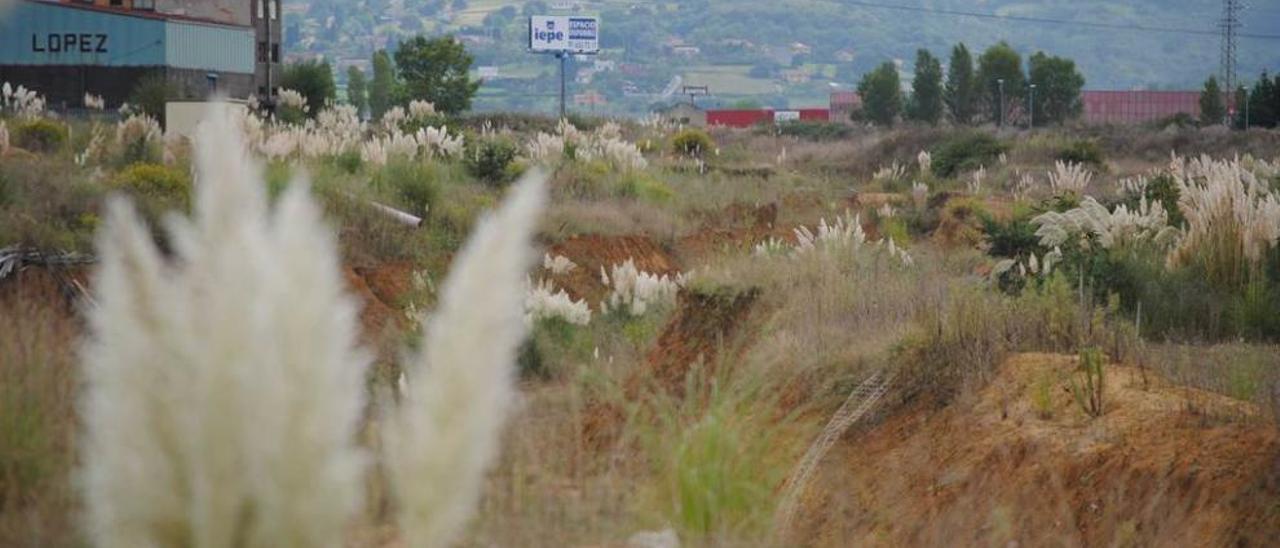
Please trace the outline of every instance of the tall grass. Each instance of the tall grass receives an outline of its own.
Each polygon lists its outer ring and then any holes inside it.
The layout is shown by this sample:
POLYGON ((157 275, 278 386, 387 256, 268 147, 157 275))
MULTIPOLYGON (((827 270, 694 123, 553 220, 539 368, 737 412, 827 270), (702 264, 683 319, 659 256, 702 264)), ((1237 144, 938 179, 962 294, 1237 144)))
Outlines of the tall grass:
POLYGON ((74 336, 74 321, 68 314, 53 307, 24 300, 0 297, 0 546, 52 546, 69 545, 76 541, 76 530, 70 523, 76 510, 74 492, 68 478, 74 459, 74 353, 67 349, 65 341, 74 336))
POLYGON ((100 546, 340 546, 349 516, 359 507, 364 457, 355 446, 355 430, 362 411, 365 356, 356 346, 356 305, 345 295, 332 239, 302 181, 293 183, 273 210, 268 208, 261 172, 223 117, 214 115, 200 133, 197 158, 198 182, 194 221, 174 219, 169 226, 177 257, 167 263, 128 204, 114 200, 97 244, 101 263, 96 275, 97 307, 89 312, 90 337, 83 350, 84 396, 83 482, 90 538, 100 546))
POLYGON ((528 329, 524 319, 524 275, 536 258, 529 243, 545 202, 545 176, 535 173, 517 184, 509 201, 493 216, 481 222, 469 243, 463 250, 443 288, 439 308, 425 328, 423 350, 409 367, 408 398, 386 430, 389 471, 400 502, 400 523, 411 546, 442 546, 455 540, 476 506, 484 474, 496 456, 501 428, 516 394, 514 389, 516 352, 528 329))

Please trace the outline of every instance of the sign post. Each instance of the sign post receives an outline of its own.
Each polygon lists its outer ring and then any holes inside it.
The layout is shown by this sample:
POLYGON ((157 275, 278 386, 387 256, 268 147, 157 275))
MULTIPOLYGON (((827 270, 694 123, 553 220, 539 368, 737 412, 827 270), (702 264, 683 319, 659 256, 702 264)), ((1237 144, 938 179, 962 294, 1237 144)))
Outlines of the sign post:
POLYGON ((529 21, 529 47, 531 52, 544 54, 552 53, 560 60, 560 118, 566 118, 566 64, 568 55, 593 55, 599 53, 599 18, 594 16, 530 16, 529 21))

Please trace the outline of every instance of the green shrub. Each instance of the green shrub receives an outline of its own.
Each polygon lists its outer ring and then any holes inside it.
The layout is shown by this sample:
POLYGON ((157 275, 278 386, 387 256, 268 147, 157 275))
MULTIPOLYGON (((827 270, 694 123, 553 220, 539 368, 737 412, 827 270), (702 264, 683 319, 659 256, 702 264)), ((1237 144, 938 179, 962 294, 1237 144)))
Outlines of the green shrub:
POLYGON ((701 129, 691 128, 687 128, 676 134, 672 139, 672 146, 674 153, 685 156, 695 158, 701 158, 707 153, 715 149, 715 144, 711 136, 701 129))
POLYGON ((167 102, 177 99, 180 95, 179 90, 170 82, 165 74, 161 72, 156 72, 145 76, 139 80, 130 93, 128 101, 138 112, 153 117, 162 124, 165 124, 166 106, 167 102))
POLYGON ((1048 374, 1037 375, 1030 388, 1030 396, 1032 407, 1035 411, 1038 417, 1046 420, 1052 418, 1053 414, 1053 393, 1054 379, 1052 375, 1048 374))
POLYGON ((466 153, 465 163, 471 174, 481 180, 492 185, 499 185, 510 180, 511 173, 510 169, 518 153, 516 145, 508 139, 499 137, 471 141, 470 149, 466 153))
POLYGON ((784 483, 791 466, 800 459, 810 438, 791 415, 777 416, 777 394, 763 389, 759 377, 731 381, 711 377, 699 366, 686 378, 686 398, 662 394, 653 396, 635 423, 639 442, 656 477, 651 491, 641 492, 641 500, 650 501, 654 511, 692 545, 712 545, 711 538, 750 538, 767 534, 778 499, 777 488, 784 483))
POLYGON ((643 172, 633 172, 622 173, 618 191, 621 196, 658 204, 670 202, 675 192, 666 184, 654 178, 643 172))
POLYGON ((442 177, 435 165, 407 160, 392 160, 374 176, 374 185, 393 194, 404 208, 411 214, 425 218, 438 201, 442 177))
POLYGON ((1180 197, 1180 190, 1173 176, 1167 173, 1162 173, 1148 180, 1143 196, 1127 196, 1124 202, 1130 209, 1136 208, 1143 197, 1152 203, 1160 203, 1168 214, 1168 221, 1171 226, 1182 226, 1185 222, 1185 218, 1178 204, 1180 197))
POLYGON ((1039 239, 1036 235, 1037 226, 1032 223, 1030 216, 1022 216, 1003 222, 988 214, 981 214, 980 217, 989 247, 989 254, 993 256, 1011 258, 1026 257, 1033 253, 1039 255, 1044 252, 1039 243, 1039 239))
POLYGON ((19 124, 12 132, 12 142, 14 146, 33 152, 42 153, 51 153, 61 149, 68 139, 68 130, 64 125, 50 120, 41 118, 19 124))
POLYGON ((938 177, 952 177, 959 173, 995 163, 1001 154, 1007 151, 1009 146, 989 134, 975 132, 966 132, 950 138, 935 146, 931 151, 932 162, 931 169, 938 177))
POLYGON ((157 199, 174 204, 186 204, 189 199, 191 185, 187 177, 183 172, 159 164, 135 163, 116 174, 110 181, 110 186, 144 198, 157 199))
POLYGON ((1104 398, 1105 382, 1104 359, 1101 351, 1096 348, 1081 349, 1079 357, 1080 364, 1076 374, 1070 375, 1070 387, 1073 397, 1082 410, 1091 417, 1100 417, 1104 411, 1104 398))
POLYGON ((1102 167, 1105 161, 1103 150, 1097 141, 1091 140, 1075 140, 1064 147, 1057 153, 1057 159, 1068 163, 1072 163, 1090 165, 1097 167, 1102 167))
POLYGON ((333 164, 341 170, 349 174, 357 174, 363 166, 363 159, 359 151, 355 150, 347 150, 337 155, 332 157, 333 164))

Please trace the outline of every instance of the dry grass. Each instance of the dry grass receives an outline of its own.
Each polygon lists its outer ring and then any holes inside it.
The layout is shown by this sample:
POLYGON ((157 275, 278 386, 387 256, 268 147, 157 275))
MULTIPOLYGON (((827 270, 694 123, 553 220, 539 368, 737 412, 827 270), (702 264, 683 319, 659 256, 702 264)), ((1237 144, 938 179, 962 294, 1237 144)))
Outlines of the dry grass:
POLYGON ((78 329, 73 319, 60 307, 32 301, 0 298, 0 448, 0 541, 0 546, 70 546, 79 543, 74 521, 77 505, 71 482, 71 471, 75 461, 75 356, 68 342, 76 337, 78 329))

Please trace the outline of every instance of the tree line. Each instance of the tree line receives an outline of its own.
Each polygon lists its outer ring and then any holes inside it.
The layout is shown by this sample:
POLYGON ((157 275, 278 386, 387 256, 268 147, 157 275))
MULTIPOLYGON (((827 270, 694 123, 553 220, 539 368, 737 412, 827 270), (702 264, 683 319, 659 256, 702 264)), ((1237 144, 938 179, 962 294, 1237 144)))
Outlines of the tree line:
POLYGON ((1247 127, 1276 128, 1280 123, 1280 74, 1272 78, 1264 70, 1251 89, 1242 85, 1238 87, 1228 103, 1228 98, 1216 77, 1210 77, 1205 83, 1200 97, 1201 121, 1202 125, 1215 125, 1225 123, 1236 129, 1243 129, 1247 127))
MULTIPOLYGON (((481 84, 479 80, 472 80, 469 73, 474 60, 462 43, 450 36, 431 38, 419 36, 400 42, 393 54, 383 48, 372 55, 372 74, 367 76, 356 66, 347 69, 347 102, 376 120, 394 106, 402 106, 414 100, 423 100, 433 103, 438 111, 445 114, 454 114, 468 110, 481 84)), ((337 98, 333 68, 327 60, 298 61, 285 67, 279 85, 299 92, 305 97, 312 116, 337 98)))
POLYGON ((1001 42, 985 50, 976 61, 965 44, 959 43, 953 48, 945 76, 940 60, 926 49, 920 49, 917 54, 911 92, 903 93, 898 69, 894 62, 886 62, 863 76, 856 89, 863 100, 862 109, 854 116, 881 126, 891 126, 900 119, 935 125, 947 120, 958 125, 980 124, 989 122, 1004 125, 1042 125, 1059 124, 1082 113, 1081 92, 1086 81, 1071 59, 1038 52, 1028 58, 1025 73, 1021 55, 1006 42, 1001 42))

